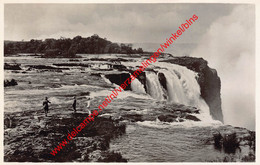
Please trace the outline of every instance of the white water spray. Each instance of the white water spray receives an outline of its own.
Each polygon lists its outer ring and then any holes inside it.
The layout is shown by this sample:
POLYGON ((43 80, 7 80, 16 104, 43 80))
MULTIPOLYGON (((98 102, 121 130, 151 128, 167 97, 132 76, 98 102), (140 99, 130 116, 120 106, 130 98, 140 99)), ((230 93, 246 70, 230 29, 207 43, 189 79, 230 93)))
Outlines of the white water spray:
POLYGON ((132 80, 131 86, 131 90, 135 92, 136 93, 146 94, 143 84, 136 78, 133 82, 132 80))
POLYGON ((203 121, 212 122, 213 120, 211 116, 210 115, 210 111, 208 106, 204 100, 205 99, 201 98, 200 87, 196 79, 197 75, 196 73, 190 70, 185 67, 173 64, 165 63, 159 62, 161 63, 158 63, 154 64, 161 67, 166 69, 162 69, 158 70, 165 75, 168 95, 168 101, 175 103, 178 103, 199 108, 201 110, 199 115, 196 116, 201 119, 203 121))
POLYGON ((221 82, 221 94, 223 114, 225 124, 231 124, 234 126, 244 127, 255 130, 255 6, 247 4, 248 5, 237 5, 229 15, 222 17, 213 22, 199 42, 198 46, 190 56, 202 57, 209 62, 209 66, 215 68, 218 72, 221 82))
POLYGON ((162 100, 164 99, 163 95, 163 91, 159 81, 158 78, 158 76, 153 72, 145 72, 146 74, 146 79, 147 93, 153 97, 154 98, 158 100, 162 100))

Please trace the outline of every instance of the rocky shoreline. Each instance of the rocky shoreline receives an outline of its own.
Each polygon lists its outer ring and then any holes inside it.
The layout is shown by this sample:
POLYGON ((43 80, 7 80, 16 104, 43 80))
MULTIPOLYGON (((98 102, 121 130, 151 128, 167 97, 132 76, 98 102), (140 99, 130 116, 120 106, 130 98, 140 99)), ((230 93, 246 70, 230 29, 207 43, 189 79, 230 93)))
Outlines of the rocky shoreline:
MULTIPOLYGON (((176 105, 174 108, 170 107, 163 107, 164 115, 156 114, 157 110, 155 109, 153 114, 148 118, 139 114, 121 114, 120 117, 114 117, 110 115, 102 115, 95 118, 94 122, 90 123, 54 157, 50 153, 62 140, 66 138, 69 132, 85 119, 88 114, 82 112, 78 113, 68 112, 57 113, 57 109, 53 109, 51 114, 46 118, 42 112, 33 111, 29 112, 18 112, 5 114, 4 125, 4 147, 4 161, 7 162, 128 162, 119 152, 110 150, 110 141, 126 133, 126 123, 133 123, 145 121, 153 121, 157 118, 163 122, 182 122, 182 119, 198 121, 192 114, 200 113, 198 109, 188 108, 185 106, 176 105), (177 118, 181 113, 185 117, 177 118)), ((207 160, 214 162, 255 162, 255 132, 243 128, 224 125, 216 128, 212 128, 209 134, 213 134, 210 139, 204 139, 206 145, 213 145, 216 150, 226 153, 225 159, 207 160), (243 149, 243 156, 239 155, 243 149)))
POLYGON ((5 147, 4 154, 5 152, 4 160, 7 162, 71 162, 75 161, 80 162, 82 161, 87 162, 126 162, 127 160, 122 157, 120 153, 109 150, 109 144, 110 140, 119 136, 125 133, 126 126, 111 118, 101 117, 97 117, 94 122, 88 124, 88 126, 82 131, 59 152, 56 156, 53 156, 49 153, 67 136, 69 131, 84 120, 88 114, 84 113, 71 113, 73 112, 58 114, 59 113, 52 114, 48 117, 44 117, 43 113, 34 111, 35 112, 20 112, 9 114, 5 114, 4 125, 5 129, 4 134, 5 138, 4 143, 5 147))
POLYGON ((199 109, 182 105, 175 105, 173 106, 165 106, 154 110, 154 113, 150 114, 149 117, 138 114, 121 114, 120 117, 114 117, 110 115, 102 115, 95 118, 94 122, 89 123, 86 127, 55 156, 52 156, 50 153, 60 142, 67 138, 68 133, 82 122, 88 115, 87 113, 62 112, 56 109, 50 110, 53 112, 47 117, 44 116, 43 111, 29 111, 10 113, 5 113, 4 124, 4 137, 5 152, 4 160, 8 162, 71 162, 76 161, 81 162, 128 162, 119 153, 109 150, 109 146, 110 140, 124 134, 126 129, 126 122, 150 121, 154 121, 158 118, 161 122, 182 122, 185 120, 201 121, 198 118, 192 115, 199 113, 199 109), (161 109, 165 112, 162 114, 161 109))
POLYGON ((212 132, 212 138, 208 139, 206 143, 211 144, 213 144, 215 149, 220 151, 226 153, 226 156, 222 159, 209 160, 212 162, 255 162, 255 146, 256 148, 255 139, 255 131, 251 131, 244 128, 238 127, 234 127, 230 125, 224 125, 219 127, 212 132))

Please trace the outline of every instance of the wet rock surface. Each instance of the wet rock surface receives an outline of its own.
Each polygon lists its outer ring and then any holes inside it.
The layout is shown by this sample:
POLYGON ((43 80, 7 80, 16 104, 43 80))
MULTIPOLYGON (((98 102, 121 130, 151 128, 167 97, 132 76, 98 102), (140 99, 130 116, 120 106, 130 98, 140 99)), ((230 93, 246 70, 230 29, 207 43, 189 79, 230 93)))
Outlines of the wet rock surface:
POLYGON ((18 64, 12 64, 4 63, 4 69, 7 70, 21 70, 20 65, 18 64))
POLYGON ((123 116, 119 119, 124 120, 128 120, 132 122, 143 121, 144 121, 143 116, 140 114, 124 114, 126 115, 121 115, 123 116))
MULTIPOLYGON (((161 121, 166 122, 182 122, 186 120, 199 121, 201 120, 199 119, 195 116, 193 115, 199 114, 199 109, 195 107, 187 106, 180 104, 176 104, 174 105, 167 105, 161 108, 165 109, 163 111, 164 113, 160 115, 158 115, 158 119, 161 121)), ((158 110, 159 112, 159 109, 158 110)))
POLYGON ((89 64, 79 63, 55 63, 52 65, 59 66, 75 66, 86 67, 90 67, 90 65, 89 64))
POLYGON ((212 136, 206 143, 214 145, 214 148, 227 154, 227 156, 226 156, 222 159, 211 160, 211 161, 218 162, 254 162, 255 160, 255 131, 251 131, 244 128, 229 126, 231 125, 227 125, 225 126, 221 126, 216 129, 213 129, 212 136))
MULTIPOLYGON (((123 121, 121 120, 126 120, 130 122, 135 122, 152 121, 156 121, 157 119, 162 122, 166 122, 170 123, 175 122, 182 122, 186 120, 189 120, 197 122, 198 121, 202 121, 196 117, 196 114, 199 114, 199 109, 195 107, 182 105, 183 104, 174 104, 172 105, 165 105, 161 107, 153 108, 151 111, 147 112, 141 112, 141 110, 135 110, 131 112, 126 112, 121 114, 118 120, 123 121)), ((128 109, 121 108, 120 111, 131 111, 131 109, 127 110, 128 109)))
POLYGON ((5 114, 4 125, 5 129, 4 136, 5 153, 4 160, 7 162, 62 162, 83 161, 88 162, 92 161, 103 162, 126 162, 127 160, 122 157, 119 153, 109 150, 109 144, 111 139, 119 136, 125 133, 125 125, 113 120, 110 118, 96 117, 94 121, 90 123, 70 141, 67 138, 68 134, 82 122, 89 115, 84 113, 75 113, 70 112, 61 114, 51 114, 47 117, 44 116, 43 112, 18 112, 20 113, 5 114), (69 142, 54 156, 49 153, 60 143, 65 139, 69 142))
MULTIPOLYGON (((109 79, 111 83, 114 83, 118 85, 124 84, 125 81, 128 82, 125 80, 130 79, 130 74, 128 73, 123 73, 119 74, 109 74, 104 76, 109 79)), ((125 90, 131 90, 131 88, 129 84, 128 86, 126 86, 125 90)))
POLYGON ((18 85, 17 81, 13 79, 9 80, 11 81, 7 80, 4 80, 4 87, 10 86, 14 86, 18 85))
POLYGON ((196 117, 192 115, 188 115, 184 117, 186 118, 185 119, 196 121, 202 121, 196 117))
POLYGON ((26 70, 38 69, 53 70, 53 69, 56 70, 69 70, 69 68, 60 68, 44 65, 29 65, 26 67, 30 67, 26 70))

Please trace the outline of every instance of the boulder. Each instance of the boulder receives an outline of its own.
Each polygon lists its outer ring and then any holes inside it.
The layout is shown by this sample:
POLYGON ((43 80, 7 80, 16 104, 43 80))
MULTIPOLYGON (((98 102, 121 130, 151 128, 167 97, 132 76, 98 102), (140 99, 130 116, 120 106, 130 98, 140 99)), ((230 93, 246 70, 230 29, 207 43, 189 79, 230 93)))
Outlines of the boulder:
POLYGON ((7 80, 4 80, 4 87, 10 86, 14 86, 18 85, 17 81, 13 79, 9 80, 11 81, 7 80))
POLYGON ((91 153, 90 154, 88 158, 91 162, 127 162, 127 160, 123 158, 121 154, 116 152, 112 152, 104 151, 97 150, 91 153))
POLYGON ((6 63, 4 63, 4 70, 21 70, 20 65, 18 64, 13 64, 13 65, 6 63))
POLYGON ((142 117, 142 115, 138 114, 124 114, 126 115, 122 115, 122 119, 124 120, 128 120, 132 122, 133 122, 142 121, 140 122, 144 121, 142 117))
POLYGON ((163 122, 172 122, 176 121, 176 119, 178 116, 170 114, 166 115, 162 115, 158 116, 158 119, 163 122))
POLYGON ((237 147, 238 149, 240 142, 240 140, 238 140, 238 138, 236 134, 236 132, 227 132, 229 133, 225 133, 223 137, 223 143, 224 151, 228 153, 235 153, 237 147))
POLYGON ((123 65, 119 64, 112 65, 112 68, 115 69, 116 69, 120 71, 126 71, 127 69, 127 67, 123 65))
POLYGON ((192 115, 187 115, 186 114, 185 119, 196 121, 202 121, 196 117, 192 115))
MULTIPOLYGON (((129 77, 130 82, 131 81, 130 74, 128 73, 122 73, 118 74, 109 74, 105 75, 106 78, 110 80, 110 82, 111 82, 120 86, 121 84, 125 84, 124 83, 129 77)), ((123 90, 131 90, 131 86, 129 85, 123 90)))

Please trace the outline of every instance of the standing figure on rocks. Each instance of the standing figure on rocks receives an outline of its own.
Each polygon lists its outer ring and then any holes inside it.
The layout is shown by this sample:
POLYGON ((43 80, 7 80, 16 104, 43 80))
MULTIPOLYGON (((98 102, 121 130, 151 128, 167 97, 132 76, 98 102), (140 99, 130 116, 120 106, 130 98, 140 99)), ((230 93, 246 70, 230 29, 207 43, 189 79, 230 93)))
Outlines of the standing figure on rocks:
POLYGON ((43 103, 45 114, 46 118, 47 116, 47 114, 49 110, 49 106, 48 103, 52 103, 48 100, 48 97, 45 97, 45 101, 43 103))
POLYGON ((91 98, 87 96, 86 97, 88 101, 87 100, 87 105, 89 116, 91 113, 91 111, 89 110, 91 98))
POLYGON ((72 104, 72 106, 75 113, 76 113, 76 96, 74 96, 73 106, 72 104))

